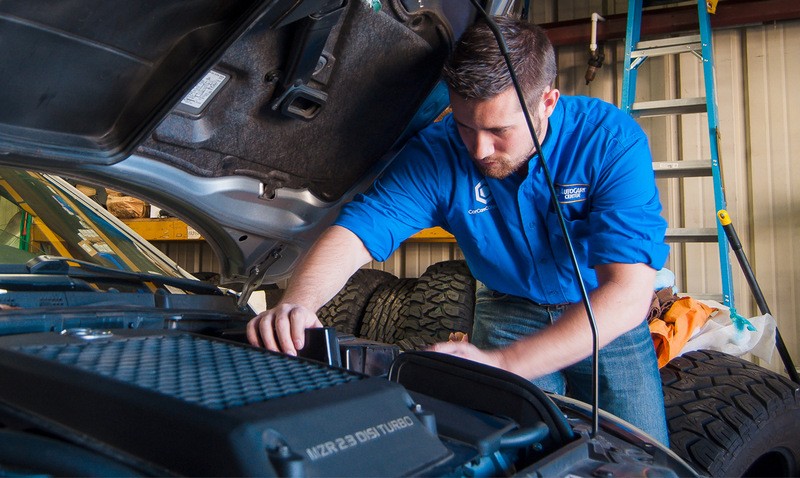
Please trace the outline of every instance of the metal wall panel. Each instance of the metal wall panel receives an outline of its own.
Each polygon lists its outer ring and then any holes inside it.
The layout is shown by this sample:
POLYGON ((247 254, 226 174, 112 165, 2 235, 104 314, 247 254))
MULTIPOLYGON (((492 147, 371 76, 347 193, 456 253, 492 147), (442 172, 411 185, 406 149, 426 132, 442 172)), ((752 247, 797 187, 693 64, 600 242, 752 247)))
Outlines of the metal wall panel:
POLYGON ((744 33, 746 81, 744 85, 747 128, 746 145, 748 154, 746 165, 749 214, 742 217, 742 228, 749 229, 749 240, 746 245, 756 275, 792 356, 798 361, 800 338, 797 321, 800 316, 800 187, 800 165, 800 94, 797 82, 800 77, 800 21, 774 25, 749 28, 744 33))
POLYGON ((221 269, 219 262, 210 246, 204 241, 151 241, 155 246, 179 265, 190 273, 200 272, 219 273, 221 269))
POLYGON ((463 255, 459 247, 454 243, 436 243, 408 242, 402 245, 385 263, 374 262, 370 263, 366 267, 383 270, 394 274, 402 278, 409 277, 413 278, 418 277, 432 264, 443 261, 463 259, 463 255))

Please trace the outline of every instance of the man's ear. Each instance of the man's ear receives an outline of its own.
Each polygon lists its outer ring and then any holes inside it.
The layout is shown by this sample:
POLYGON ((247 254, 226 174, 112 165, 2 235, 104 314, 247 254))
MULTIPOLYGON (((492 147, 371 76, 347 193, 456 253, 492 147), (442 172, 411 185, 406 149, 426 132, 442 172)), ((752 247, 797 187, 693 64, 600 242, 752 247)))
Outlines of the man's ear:
POLYGON ((548 89, 543 93, 542 100, 542 104, 544 108, 544 113, 546 117, 549 117, 552 113, 557 103, 560 96, 560 93, 558 89, 548 89))

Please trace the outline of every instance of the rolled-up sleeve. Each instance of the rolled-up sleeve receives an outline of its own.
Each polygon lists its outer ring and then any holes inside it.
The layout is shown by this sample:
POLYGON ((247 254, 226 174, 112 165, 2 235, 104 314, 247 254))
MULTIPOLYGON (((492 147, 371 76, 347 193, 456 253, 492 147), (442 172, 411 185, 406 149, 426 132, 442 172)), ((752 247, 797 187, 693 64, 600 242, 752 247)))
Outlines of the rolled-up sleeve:
POLYGON ((642 134, 627 147, 619 146, 601 170, 604 174, 599 179, 590 214, 589 266, 610 263, 644 263, 655 269, 662 268, 669 254, 670 248, 664 241, 667 223, 661 215, 662 209, 653 173, 651 157, 646 137, 642 134))

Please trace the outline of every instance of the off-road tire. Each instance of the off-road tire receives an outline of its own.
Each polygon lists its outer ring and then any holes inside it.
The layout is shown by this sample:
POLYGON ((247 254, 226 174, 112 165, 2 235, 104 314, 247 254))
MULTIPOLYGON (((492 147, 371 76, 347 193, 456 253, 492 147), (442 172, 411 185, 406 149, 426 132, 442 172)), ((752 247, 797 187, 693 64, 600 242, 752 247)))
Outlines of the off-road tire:
POLYGON ((402 321, 401 310, 416 284, 416 279, 404 278, 384 283, 374 292, 366 307, 360 332, 361 337, 367 339, 388 344, 396 344, 402 337, 397 324, 402 321))
POLYGON ((375 269, 359 269, 347 282, 340 292, 318 310, 317 315, 323 325, 336 328, 337 332, 356 335, 360 328, 367 305, 375 290, 385 283, 397 280, 397 277, 390 273, 375 269))
POLYGON ((782 376, 740 358, 714 351, 697 351, 675 358, 661 370, 671 448, 703 474, 714 477, 755 476, 787 477, 800 475, 800 386, 782 376))
POLYGON ((475 280, 464 260, 452 260, 433 264, 420 276, 414 289, 400 312, 400 339, 397 343, 401 350, 421 350, 432 344, 448 340, 450 333, 455 332, 471 333, 474 314, 475 290, 475 280))

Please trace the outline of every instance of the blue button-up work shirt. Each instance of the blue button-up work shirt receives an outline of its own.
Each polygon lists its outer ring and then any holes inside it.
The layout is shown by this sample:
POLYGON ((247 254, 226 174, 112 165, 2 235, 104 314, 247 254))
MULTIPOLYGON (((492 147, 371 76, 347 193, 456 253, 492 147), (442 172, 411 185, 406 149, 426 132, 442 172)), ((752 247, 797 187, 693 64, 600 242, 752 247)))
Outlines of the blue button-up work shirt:
MULTIPOLYGON (((358 196, 343 209, 336 223, 356 233, 376 261, 384 261, 408 237, 426 227, 441 226, 454 235, 474 276, 495 291, 525 297, 542 304, 577 302, 582 299, 538 154, 529 161, 527 177, 516 173, 503 180, 484 177, 474 164, 458 134, 454 120, 449 116, 415 136, 368 192, 358 196)), ((660 215, 661 210, 647 138, 636 122, 611 104, 593 98, 561 96, 550 118, 543 150, 587 290, 598 287, 593 265, 612 263, 644 263, 657 270, 664 264, 670 249, 663 241, 667 223, 660 215)))

